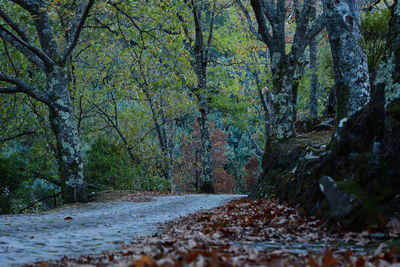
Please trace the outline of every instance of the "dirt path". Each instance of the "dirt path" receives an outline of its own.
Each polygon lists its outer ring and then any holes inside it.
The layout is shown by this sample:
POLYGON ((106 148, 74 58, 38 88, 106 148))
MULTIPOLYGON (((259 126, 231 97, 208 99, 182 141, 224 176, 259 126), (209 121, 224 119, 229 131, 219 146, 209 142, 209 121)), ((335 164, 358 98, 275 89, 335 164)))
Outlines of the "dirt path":
POLYGON ((157 197, 155 201, 138 203, 126 202, 90 203, 81 207, 61 210, 47 214, 33 215, 0 216, 0 266, 43 260, 54 259, 64 256, 76 256, 91 253, 95 253, 105 250, 113 249, 132 240, 138 236, 148 236, 156 233, 159 224, 205 209, 210 209, 224 204, 229 201, 244 196, 234 195, 186 195, 182 196, 175 196, 157 197), (66 216, 73 219, 65 220, 66 216))

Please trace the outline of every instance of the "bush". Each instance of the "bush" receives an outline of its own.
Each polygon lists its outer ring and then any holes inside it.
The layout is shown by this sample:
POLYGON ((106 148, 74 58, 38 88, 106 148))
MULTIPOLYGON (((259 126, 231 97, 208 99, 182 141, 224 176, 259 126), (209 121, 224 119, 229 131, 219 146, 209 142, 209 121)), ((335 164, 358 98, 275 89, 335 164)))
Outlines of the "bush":
POLYGON ((6 158, 0 154, 0 214, 5 214, 11 212, 11 204, 13 197, 20 186, 22 179, 21 171, 18 166, 22 163, 15 157, 10 157, 6 158))
POLYGON ((132 190, 156 190, 165 191, 169 189, 169 183, 163 179, 148 172, 144 164, 135 164, 127 155, 125 147, 117 142, 104 136, 98 138, 91 144, 91 148, 86 152, 85 159, 85 177, 89 190, 95 191, 110 190, 110 189, 117 190, 127 189, 132 190))

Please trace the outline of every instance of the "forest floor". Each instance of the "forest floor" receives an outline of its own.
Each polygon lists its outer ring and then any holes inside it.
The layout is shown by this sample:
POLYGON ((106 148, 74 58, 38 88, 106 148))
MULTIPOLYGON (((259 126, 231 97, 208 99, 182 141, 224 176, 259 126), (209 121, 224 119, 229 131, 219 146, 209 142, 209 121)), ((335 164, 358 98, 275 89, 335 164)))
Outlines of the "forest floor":
MULTIPOLYGON (((53 228, 52 233, 63 234, 64 249, 52 258, 64 255, 63 259, 42 261, 28 266, 167 266, 347 266, 399 266, 400 256, 398 251, 400 231, 400 222, 395 220, 388 222, 387 227, 371 229, 361 233, 327 231, 323 222, 314 217, 305 217, 298 208, 271 200, 252 201, 239 196, 229 195, 186 195, 161 197, 155 201, 139 203, 115 202, 90 204, 83 209, 81 208, 60 214, 58 225, 46 225, 46 229, 53 228), (81 224, 87 219, 85 214, 91 214, 93 226, 89 227, 81 224), (71 252, 71 243, 64 242, 72 242, 77 248, 81 246, 81 251, 71 252), (76 242, 83 233, 87 238, 82 243, 76 242), (169 221, 157 229, 158 222, 169 221), (72 219, 61 218, 68 214, 72 219), (122 245, 121 241, 132 241, 122 245), (93 231, 98 228, 103 231, 93 231), (84 256, 75 257, 79 254, 84 256)), ((45 238, 41 236, 27 237, 26 252, 20 254, 22 258, 21 262, 27 262, 30 253, 39 253, 43 248, 33 243, 35 238, 45 238)), ((135 196, 124 199, 138 200, 135 196)))

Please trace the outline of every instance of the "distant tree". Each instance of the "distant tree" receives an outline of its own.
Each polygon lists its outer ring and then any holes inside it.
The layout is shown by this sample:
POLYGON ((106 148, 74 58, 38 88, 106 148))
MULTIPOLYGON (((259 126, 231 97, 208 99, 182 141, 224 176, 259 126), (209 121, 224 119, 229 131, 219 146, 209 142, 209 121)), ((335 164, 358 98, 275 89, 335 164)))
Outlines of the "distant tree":
MULTIPOLYGON (((310 118, 314 118, 318 117, 318 103, 317 99, 318 81, 318 42, 316 38, 317 37, 312 37, 309 43, 310 57, 310 69, 311 73, 310 80, 310 97, 309 101, 310 109, 310 118)), ((311 16, 311 20, 315 20, 316 16, 316 7, 314 6, 312 7, 311 16)))
POLYGON ((224 167, 224 165, 228 162, 227 147, 227 138, 230 134, 225 132, 220 129, 216 129, 211 132, 212 156, 213 163, 212 170, 212 174, 215 179, 215 188, 216 192, 229 193, 233 193, 235 186, 235 179, 233 175, 228 174, 224 167))
POLYGON ((245 169, 246 171, 244 177, 244 190, 247 192, 251 192, 253 188, 256 184, 258 175, 259 175, 259 171, 258 167, 259 163, 256 157, 251 157, 253 158, 249 158, 248 162, 245 165, 245 169))
POLYGON ((0 88, 0 93, 6 94, 23 93, 48 106, 50 124, 57 141, 57 155, 60 173, 63 183, 65 200, 69 202, 86 201, 86 197, 80 141, 76 124, 73 117, 73 109, 70 95, 68 71, 68 64, 90 10, 95 0, 81 1, 77 2, 75 13, 70 22, 65 25, 68 34, 66 43, 61 44, 56 41, 66 38, 58 36, 66 33, 56 30, 49 15, 50 2, 45 0, 26 1, 20 0, 11 0, 15 5, 7 3, 0 6, 0 18, 4 23, 0 25, 0 37, 21 53, 32 65, 32 69, 28 70, 29 74, 24 77, 0 72, 0 81, 3 82, 0 88), (12 17, 22 10, 30 14, 31 18, 23 22, 18 20, 18 16, 12 17), (37 71, 37 77, 45 77, 45 85, 42 86, 43 82, 39 81, 32 85, 32 70, 37 71), (36 45, 35 35, 28 31, 31 22, 34 27, 36 35, 39 39, 40 47, 36 45), (18 8, 17 12, 11 12, 18 8))
POLYGON ((183 15, 178 15, 183 27, 186 39, 185 46, 191 55, 191 64, 197 79, 197 84, 194 86, 189 86, 190 91, 197 97, 200 116, 197 118, 200 125, 201 151, 201 159, 202 165, 200 183, 200 190, 204 192, 214 192, 214 180, 212 174, 211 148, 210 131, 208 127, 209 105, 211 98, 211 89, 208 84, 207 79, 208 75, 207 68, 210 61, 211 50, 213 45, 213 38, 216 15, 217 11, 217 0, 183 0, 192 13, 191 26, 183 15), (193 26, 194 30, 191 29, 193 26))
MULTIPOLYGON (((182 146, 184 161, 183 159, 181 170, 183 178, 179 181, 185 190, 190 190, 201 191, 201 170, 202 166, 201 161, 201 136, 199 123, 196 121, 192 123, 191 138, 184 142, 182 146)), ((228 174, 224 167, 228 163, 227 146, 227 138, 229 134, 218 128, 214 129, 209 125, 212 130, 210 135, 211 139, 212 174, 215 179, 214 187, 216 192, 233 193, 235 186, 235 181, 234 176, 228 174)))

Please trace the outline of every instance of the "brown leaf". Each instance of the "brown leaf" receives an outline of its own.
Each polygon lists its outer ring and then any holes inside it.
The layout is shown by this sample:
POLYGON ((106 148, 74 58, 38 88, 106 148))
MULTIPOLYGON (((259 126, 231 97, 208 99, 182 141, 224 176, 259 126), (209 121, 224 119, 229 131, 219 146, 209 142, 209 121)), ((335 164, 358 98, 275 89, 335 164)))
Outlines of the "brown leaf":
POLYGON ((136 259, 132 260, 132 263, 133 267, 149 267, 156 266, 156 262, 150 257, 145 255, 141 255, 140 259, 136 259))
POLYGON ((366 259, 365 261, 364 256, 363 258, 362 256, 358 258, 356 262, 356 267, 364 267, 366 262, 366 259))
POLYGON ((329 250, 326 250, 323 257, 322 266, 325 267, 333 267, 338 265, 338 259, 334 257, 331 250, 327 249, 329 250))
POLYGON ((319 267, 319 266, 311 255, 308 255, 307 260, 307 264, 312 267, 319 267))

